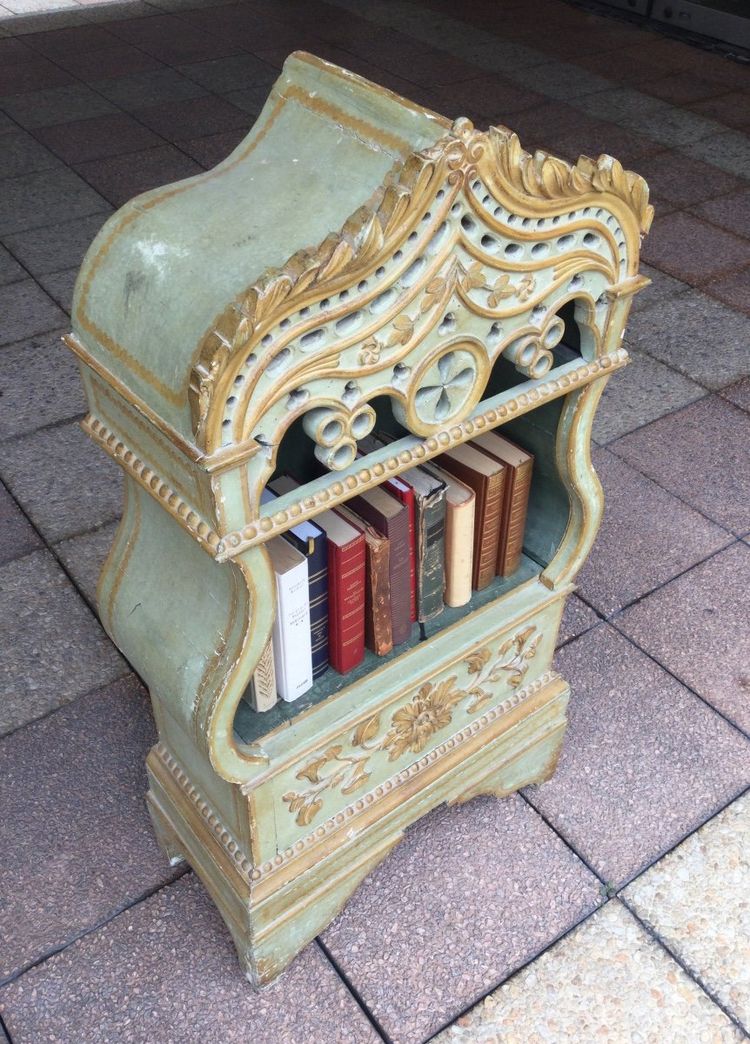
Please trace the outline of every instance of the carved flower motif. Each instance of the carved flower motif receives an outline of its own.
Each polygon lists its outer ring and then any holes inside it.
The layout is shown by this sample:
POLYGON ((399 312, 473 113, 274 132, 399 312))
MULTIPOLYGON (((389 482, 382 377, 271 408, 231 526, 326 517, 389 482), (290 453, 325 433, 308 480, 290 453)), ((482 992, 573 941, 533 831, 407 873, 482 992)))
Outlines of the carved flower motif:
POLYGON ((379 363, 382 346, 378 340, 374 337, 369 337, 362 345, 359 354, 359 361, 360 365, 365 366, 373 365, 379 363))
POLYGON ((455 689, 456 676, 452 676, 436 685, 429 683, 422 685, 410 703, 396 712, 391 719, 391 727, 381 744, 382 748, 389 751, 389 760, 395 760, 408 750, 416 754, 423 749, 430 737, 451 723, 453 706, 466 696, 465 691, 455 689))
POLYGON ((398 344, 403 345, 407 344, 414 332, 414 322, 406 313, 394 318, 392 331, 388 339, 388 346, 392 346, 398 344))

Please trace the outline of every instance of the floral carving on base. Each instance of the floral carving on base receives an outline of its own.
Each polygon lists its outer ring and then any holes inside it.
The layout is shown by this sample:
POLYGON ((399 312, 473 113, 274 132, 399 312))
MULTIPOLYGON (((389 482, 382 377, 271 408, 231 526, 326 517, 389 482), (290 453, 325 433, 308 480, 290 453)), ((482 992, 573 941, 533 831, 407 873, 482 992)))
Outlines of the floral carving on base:
POLYGON ((285 793, 282 799, 301 827, 309 825, 321 809, 325 792, 337 790, 345 796, 362 787, 370 777, 369 760, 377 752, 387 752, 389 763, 408 753, 420 754, 432 737, 451 724, 455 707, 468 699, 467 714, 476 714, 497 694, 493 690, 504 678, 512 690, 520 686, 537 651, 542 635, 534 625, 529 625, 502 643, 495 653, 489 645, 476 650, 463 662, 471 678, 469 687, 458 687, 456 674, 435 682, 425 682, 408 702, 394 711, 384 732, 381 727, 381 716, 379 712, 359 724, 349 739, 353 752, 345 755, 343 744, 335 744, 316 756, 297 772, 295 778, 308 781, 310 787, 285 793))

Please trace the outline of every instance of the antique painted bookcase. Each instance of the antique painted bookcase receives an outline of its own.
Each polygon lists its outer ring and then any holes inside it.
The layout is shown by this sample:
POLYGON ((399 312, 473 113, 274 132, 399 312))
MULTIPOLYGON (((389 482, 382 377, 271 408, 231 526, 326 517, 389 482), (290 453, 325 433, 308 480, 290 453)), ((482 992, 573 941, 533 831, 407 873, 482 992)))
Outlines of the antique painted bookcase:
POLYGON ((148 757, 150 813, 167 856, 193 866, 230 928, 245 972, 254 984, 267 984, 329 923, 366 874, 386 856, 412 822, 437 805, 489 793, 502 796, 553 773, 565 729, 568 686, 551 665, 562 609, 598 529, 603 496, 589 456, 595 408, 609 377, 628 362, 621 343, 632 296, 648 282, 638 275, 639 244, 653 217, 645 182, 608 156, 568 163, 543 153, 527 154, 508 128, 477 131, 466 118, 451 122, 334 66, 302 53, 290 56, 258 120, 244 141, 214 170, 137 197, 109 219, 85 257, 76 287, 70 347, 79 358, 90 410, 82 426, 125 471, 124 515, 99 581, 98 600, 102 623, 149 688, 160 739, 148 757), (302 699, 257 714, 243 697, 266 649, 275 614, 275 586, 265 542, 296 524, 485 431, 501 429, 536 458, 522 562, 518 571, 475 594, 467 607, 447 610, 383 659, 370 655, 348 676, 329 670, 302 699), (309 479, 300 488, 260 507, 266 481, 293 465, 309 479), (357 458, 357 442, 377 424, 396 438, 384 448, 357 458))

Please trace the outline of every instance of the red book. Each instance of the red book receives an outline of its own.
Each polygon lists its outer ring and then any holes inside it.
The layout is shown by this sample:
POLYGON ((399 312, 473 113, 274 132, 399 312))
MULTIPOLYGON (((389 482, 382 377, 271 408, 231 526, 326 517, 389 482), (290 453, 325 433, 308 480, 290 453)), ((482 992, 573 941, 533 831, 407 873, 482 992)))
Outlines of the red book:
MULTIPOLYGON (((365 606, 366 546, 364 533, 352 525, 334 510, 329 510, 315 516, 315 523, 327 534, 328 584, 329 664, 340 673, 347 673, 363 661, 365 646, 365 606)), ((300 484, 286 475, 274 481, 274 491, 285 494, 300 484)))

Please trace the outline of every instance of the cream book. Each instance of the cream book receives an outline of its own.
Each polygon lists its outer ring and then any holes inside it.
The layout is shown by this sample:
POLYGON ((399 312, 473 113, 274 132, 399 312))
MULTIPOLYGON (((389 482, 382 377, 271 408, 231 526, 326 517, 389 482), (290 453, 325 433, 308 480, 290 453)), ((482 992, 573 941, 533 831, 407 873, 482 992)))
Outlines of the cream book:
POLYGON ((445 581, 444 602, 451 607, 459 607, 469 603, 472 591, 472 574, 474 543, 474 530, 476 495, 470 487, 434 463, 423 465, 424 470, 431 472, 446 484, 445 546, 445 581))
POLYGON ((289 702, 298 698, 310 689, 313 684, 308 572, 307 558, 282 537, 276 537, 267 542, 266 546, 275 574, 277 601, 277 612, 272 634, 272 641, 278 693, 282 699, 289 702))

